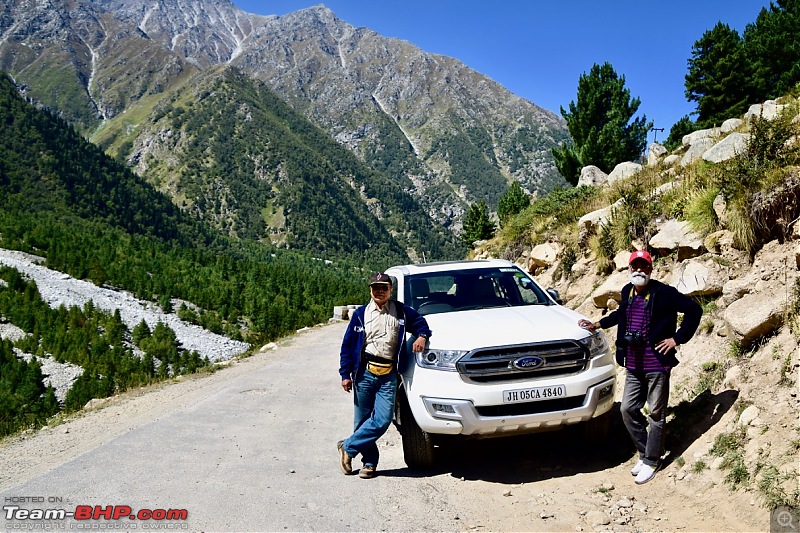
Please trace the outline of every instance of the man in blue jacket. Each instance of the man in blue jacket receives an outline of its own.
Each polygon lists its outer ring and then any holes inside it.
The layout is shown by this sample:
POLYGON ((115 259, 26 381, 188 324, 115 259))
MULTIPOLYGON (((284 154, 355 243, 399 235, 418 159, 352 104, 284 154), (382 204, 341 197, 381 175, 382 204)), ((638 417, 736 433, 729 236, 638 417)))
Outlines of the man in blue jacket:
POLYGON ((660 460, 664 451, 665 423, 668 403, 670 370, 679 363, 675 355, 677 345, 687 343, 697 330, 703 312, 700 305, 673 287, 651 279, 652 259, 647 251, 640 250, 632 253, 629 259, 630 282, 622 288, 620 307, 596 323, 585 320, 578 321, 580 326, 590 330, 617 326, 616 362, 627 369, 624 391, 620 409, 623 421, 639 453, 639 459, 631 471, 637 485, 651 481, 660 465, 660 460), (649 425, 642 412, 645 402, 649 409, 649 425), (678 313, 684 313, 681 325, 677 325, 678 313))
POLYGON ((398 368, 403 368, 403 360, 406 356, 404 345, 406 331, 416 337, 412 345, 413 352, 422 352, 431 332, 426 320, 412 308, 391 299, 392 289, 392 279, 385 273, 376 273, 370 279, 371 301, 354 312, 344 336, 340 354, 340 367, 341 385, 346 393, 354 389, 354 431, 351 436, 337 444, 342 471, 347 475, 353 474, 352 459, 361 453, 363 465, 359 472, 360 478, 373 478, 380 458, 376 442, 387 430, 393 417, 398 379, 398 368))

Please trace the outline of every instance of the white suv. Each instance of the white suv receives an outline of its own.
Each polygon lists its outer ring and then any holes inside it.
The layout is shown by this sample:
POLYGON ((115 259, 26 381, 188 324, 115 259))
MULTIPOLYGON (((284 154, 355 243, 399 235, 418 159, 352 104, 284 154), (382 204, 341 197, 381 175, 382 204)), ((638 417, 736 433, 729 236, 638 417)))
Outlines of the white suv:
POLYGON ((412 358, 414 362, 402 370, 395 420, 402 435, 405 461, 409 467, 431 466, 434 461, 434 444, 440 435, 490 437, 535 432, 585 422, 590 435, 599 438, 606 434, 609 420, 605 415, 613 406, 615 387, 615 369, 612 354, 603 332, 590 333, 576 325, 583 316, 560 305, 556 291, 543 289, 525 272, 505 259, 418 264, 392 267, 385 272, 393 277, 395 297, 424 315, 433 333, 426 350, 412 358))

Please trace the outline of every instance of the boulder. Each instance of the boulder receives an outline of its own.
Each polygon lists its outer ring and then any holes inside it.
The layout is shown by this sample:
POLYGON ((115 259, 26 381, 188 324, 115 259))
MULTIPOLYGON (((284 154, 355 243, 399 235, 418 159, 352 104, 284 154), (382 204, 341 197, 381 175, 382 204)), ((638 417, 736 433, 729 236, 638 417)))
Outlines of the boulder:
POLYGON ((713 146, 702 154, 703 160, 714 163, 719 163, 733 158, 744 153, 750 138, 750 134, 734 132, 727 136, 721 141, 713 146))
POLYGON ((752 118, 759 117, 772 122, 785 107, 783 104, 778 104, 776 100, 768 100, 763 103, 751 105, 747 112, 744 116, 744 120, 748 121, 752 118))
POLYGON ((592 294, 591 298, 594 304, 598 308, 606 308, 610 298, 618 301, 621 299, 621 290, 624 285, 629 282, 629 274, 626 270, 621 272, 615 272, 608 277, 592 294))
POLYGON ((708 137, 704 138, 701 138, 692 144, 681 159, 680 166, 686 166, 701 158, 704 153, 709 149, 714 146, 715 142, 713 138, 708 137))
POLYGON ((559 251, 559 246, 554 243, 543 243, 545 244, 540 244, 534 247, 530 253, 529 266, 532 265, 536 267, 548 267, 553 265, 557 258, 559 251))
POLYGON ((692 230, 687 222, 673 219, 664 224, 658 233, 651 238, 648 244, 652 248, 658 251, 662 255, 667 255, 677 249, 677 257, 678 261, 697 256, 704 252, 705 249, 702 238, 692 230))
POLYGON ((741 119, 737 118, 732 118, 723 122, 720 128, 720 132, 724 134, 729 133, 738 128, 745 122, 741 119))
POLYGON ((590 166, 583 167, 577 184, 579 186, 585 185, 592 186, 599 186, 605 184, 608 180, 608 175, 599 168, 593 165, 588 165, 590 166))
POLYGON ((676 154, 672 154, 664 158, 663 164, 667 166, 673 166, 681 160, 681 156, 680 156, 676 154))
POLYGON ((668 152, 666 148, 662 145, 657 143, 652 143, 648 148, 648 154, 647 165, 655 165, 661 157, 664 157, 668 152))
POLYGON ((617 165, 608 176, 607 183, 612 184, 620 180, 627 178, 636 174, 642 170, 642 165, 631 162, 624 162, 617 165))
POLYGON ((713 261, 690 260, 686 262, 678 265, 673 271, 667 283, 677 288, 680 292, 689 296, 715 296, 721 294, 727 275, 717 263, 713 261))
POLYGON ((616 271, 620 271, 627 270, 629 265, 628 261, 629 261, 631 255, 631 251, 619 251, 615 256, 613 260, 614 265, 616 271))
POLYGON ((579 228, 584 228, 593 234, 602 225, 606 224, 612 218, 613 206, 607 206, 607 207, 588 213, 581 217, 578 222, 579 228))
POLYGON ((664 183, 652 191, 655 196, 661 196, 679 187, 679 183, 675 181, 670 181, 664 183))
POLYGON ((729 281, 723 285, 722 296, 722 302, 725 307, 738 300, 744 296, 751 293, 753 289, 754 283, 750 280, 743 278, 736 278, 729 281))
POLYGON ((718 128, 711 128, 707 129, 697 130, 682 137, 682 146, 691 146, 703 141, 710 140, 712 143, 716 137, 718 137, 720 132, 718 128))
POLYGON ((785 299, 777 296, 771 291, 749 294, 730 304, 724 312, 724 317, 729 333, 746 348, 764 336, 772 332, 782 324, 785 311, 785 299))

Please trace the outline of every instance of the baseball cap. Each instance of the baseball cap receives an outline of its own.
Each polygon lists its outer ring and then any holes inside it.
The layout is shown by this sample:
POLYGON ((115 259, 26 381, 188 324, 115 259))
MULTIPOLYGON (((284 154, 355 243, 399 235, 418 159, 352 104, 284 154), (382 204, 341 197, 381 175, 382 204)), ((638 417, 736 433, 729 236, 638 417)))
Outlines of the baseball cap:
POLYGON ((392 284, 390 276, 384 273, 374 273, 370 278, 369 285, 382 284, 386 284, 390 285, 392 284))
POLYGON ((651 256, 647 251, 643 250, 637 250, 632 253, 629 259, 629 266, 635 259, 644 259, 648 264, 652 265, 652 260, 651 256))

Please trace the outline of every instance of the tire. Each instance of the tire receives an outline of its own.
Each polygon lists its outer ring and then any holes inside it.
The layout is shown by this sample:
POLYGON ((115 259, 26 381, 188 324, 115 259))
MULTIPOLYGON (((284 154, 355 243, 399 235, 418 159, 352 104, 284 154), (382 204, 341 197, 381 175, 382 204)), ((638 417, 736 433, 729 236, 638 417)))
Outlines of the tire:
POLYGON ((419 427, 414 418, 407 400, 404 396, 400 400, 399 410, 400 412, 400 423, 399 428, 402 439, 404 458, 406 465, 410 468, 430 468, 434 463, 434 447, 432 435, 424 431, 419 427))

